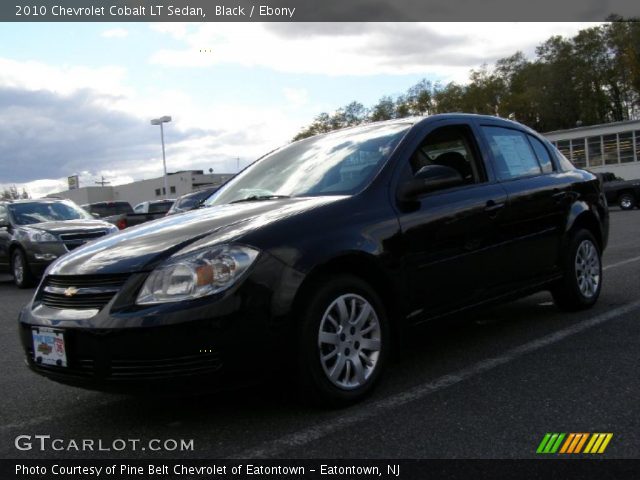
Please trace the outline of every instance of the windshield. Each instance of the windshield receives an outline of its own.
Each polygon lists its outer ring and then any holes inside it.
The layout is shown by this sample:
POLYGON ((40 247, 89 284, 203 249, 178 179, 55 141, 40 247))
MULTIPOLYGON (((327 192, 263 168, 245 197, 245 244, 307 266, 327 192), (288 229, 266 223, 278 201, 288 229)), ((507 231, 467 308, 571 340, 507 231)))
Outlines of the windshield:
POLYGON ((25 203, 18 203, 7 205, 17 225, 26 225, 52 221, 59 221, 81 219, 92 219, 93 217, 83 209, 70 202, 29 202, 25 203))
POLYGON ((243 200, 283 197, 332 195, 351 195, 358 192, 368 183, 387 160, 394 149, 412 125, 408 123, 371 125, 338 131, 333 133, 313 137, 291 144, 276 151, 256 162, 230 181, 215 194, 207 200, 206 205, 221 205, 243 200))

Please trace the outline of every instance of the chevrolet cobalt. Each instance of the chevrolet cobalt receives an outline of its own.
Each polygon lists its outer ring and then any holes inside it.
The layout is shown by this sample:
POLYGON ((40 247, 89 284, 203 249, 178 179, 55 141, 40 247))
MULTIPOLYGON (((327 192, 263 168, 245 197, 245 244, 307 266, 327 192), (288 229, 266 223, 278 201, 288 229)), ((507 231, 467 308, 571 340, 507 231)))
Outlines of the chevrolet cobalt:
POLYGON ((349 404, 367 395, 380 378, 402 331, 418 324, 484 304, 509 300, 543 290, 550 291, 559 309, 581 310, 595 305, 602 287, 602 253, 608 241, 608 209, 597 177, 574 167, 543 137, 520 124, 492 117, 450 114, 369 124, 301 140, 268 154, 228 182, 199 209, 147 223, 98 240, 64 255, 49 267, 31 302, 22 311, 19 319, 22 343, 30 369, 54 380, 93 389, 126 391, 160 385, 164 391, 177 392, 256 380, 275 368, 296 377, 302 390, 312 398, 333 405, 349 404))

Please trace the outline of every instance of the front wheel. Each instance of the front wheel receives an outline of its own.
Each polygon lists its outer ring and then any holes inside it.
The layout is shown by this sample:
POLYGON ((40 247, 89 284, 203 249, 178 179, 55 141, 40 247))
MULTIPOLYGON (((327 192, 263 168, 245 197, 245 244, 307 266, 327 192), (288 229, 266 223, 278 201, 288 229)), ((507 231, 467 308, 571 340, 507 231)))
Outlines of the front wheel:
POLYGON ((589 308, 595 304, 600 294, 602 283, 602 270, 601 253, 594 236, 590 231, 581 228, 571 237, 564 263, 564 278, 556 284, 552 290, 552 294, 556 304, 560 309, 568 311, 575 311, 589 308))
POLYGON ((341 275, 315 282, 301 319, 299 342, 299 373, 301 386, 309 398, 317 403, 333 406, 342 406, 357 402, 369 394, 380 376, 387 359, 389 333, 388 320, 382 303, 373 289, 359 278, 347 275, 341 275))
POLYGON ((32 287, 35 283, 35 279, 31 271, 25 255, 19 248, 12 253, 12 273, 14 278, 14 282, 17 287, 23 289, 32 287))

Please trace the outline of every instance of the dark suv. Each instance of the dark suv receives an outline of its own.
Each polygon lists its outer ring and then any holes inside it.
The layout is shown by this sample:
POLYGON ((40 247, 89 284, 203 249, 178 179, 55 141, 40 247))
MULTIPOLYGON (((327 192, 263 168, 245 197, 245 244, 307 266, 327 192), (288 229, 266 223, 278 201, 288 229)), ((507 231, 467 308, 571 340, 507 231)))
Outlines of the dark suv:
POLYGON ((300 140, 269 154, 239 174, 208 199, 204 208, 165 218, 105 238, 70 253, 53 264, 33 298, 20 314, 21 338, 31 369, 61 382, 99 389, 132 390, 160 383, 164 392, 254 380, 271 367, 295 369, 300 385, 312 398, 333 404, 354 402, 369 392, 380 377, 399 333, 414 325, 489 302, 504 301, 548 289, 560 308, 570 310, 589 308, 597 301, 602 285, 601 256, 608 238, 608 212, 598 179, 586 171, 575 169, 546 139, 522 125, 493 117, 452 114, 371 124, 300 140))
POLYGON ((10 202, 0 202, 0 271, 7 271, 11 273, 17 286, 21 288, 31 287, 52 261, 92 239, 117 231, 116 227, 104 221, 97 220, 72 202, 52 199, 42 199, 38 200, 22 200, 10 202))

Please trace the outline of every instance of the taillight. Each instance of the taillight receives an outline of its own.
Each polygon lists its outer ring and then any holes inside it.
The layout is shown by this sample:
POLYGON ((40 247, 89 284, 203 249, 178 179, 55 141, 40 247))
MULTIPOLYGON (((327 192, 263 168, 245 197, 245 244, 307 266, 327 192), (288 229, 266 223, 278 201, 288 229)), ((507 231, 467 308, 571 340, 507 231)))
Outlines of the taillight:
POLYGON ((118 228, 118 229, 122 230, 126 228, 127 228, 127 223, 126 218, 121 218, 121 219, 117 221, 116 225, 118 228))

